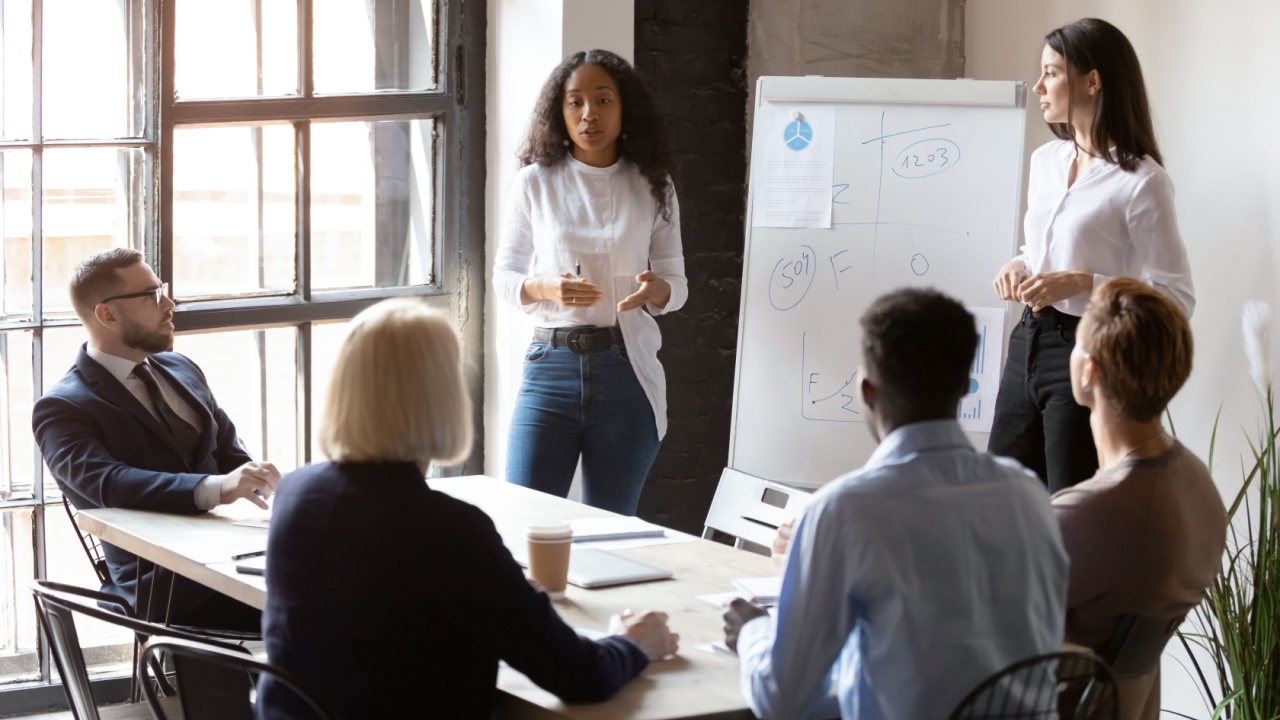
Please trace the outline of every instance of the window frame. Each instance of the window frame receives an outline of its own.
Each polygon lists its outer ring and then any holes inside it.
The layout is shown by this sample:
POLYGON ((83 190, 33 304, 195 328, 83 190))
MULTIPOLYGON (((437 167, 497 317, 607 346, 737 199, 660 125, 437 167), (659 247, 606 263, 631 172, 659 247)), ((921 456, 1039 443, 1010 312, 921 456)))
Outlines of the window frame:
MULTIPOLYGON (((151 0, 127 5, 132 13, 153 12, 142 55, 145 69, 143 137, 96 140, 45 140, 41 135, 43 1, 33 0, 33 136, 29 141, 0 141, 0 147, 32 150, 32 316, 26 319, 0 320, 0 331, 31 330, 33 397, 38 398, 44 386, 44 331, 80 325, 75 317, 45 317, 43 298, 42 154, 45 148, 108 146, 141 148, 146 155, 140 200, 151 205, 141 229, 131 231, 131 243, 141 236, 144 255, 176 298, 182 291, 173 278, 173 142, 175 128, 288 123, 295 126, 296 250, 297 287, 291 295, 244 294, 233 297, 184 301, 174 310, 177 333, 293 327, 297 329, 298 466, 311 461, 312 429, 311 323, 345 320, 384 298, 416 296, 452 317, 461 337, 464 381, 473 401, 472 421, 477 440, 467 461, 439 472, 443 475, 479 474, 483 463, 483 358, 485 208, 485 80, 487 3, 483 0, 435 0, 436 88, 424 91, 377 91, 316 97, 312 92, 312 0, 298 0, 299 96, 184 100, 175 98, 175 7, 179 0, 151 0), (422 120, 435 117, 435 221, 431 280, 427 285, 314 291, 310 283, 310 121, 422 120)), ((39 447, 34 448, 32 498, 0 501, 0 510, 32 507, 34 566, 38 578, 48 575, 45 513, 61 511, 61 494, 45 492, 46 475, 39 447)), ((47 708, 51 694, 64 701, 41 629, 38 650, 41 680, 0 685, 0 703, 8 713, 47 708)), ((120 678, 94 680, 115 695, 120 678)))

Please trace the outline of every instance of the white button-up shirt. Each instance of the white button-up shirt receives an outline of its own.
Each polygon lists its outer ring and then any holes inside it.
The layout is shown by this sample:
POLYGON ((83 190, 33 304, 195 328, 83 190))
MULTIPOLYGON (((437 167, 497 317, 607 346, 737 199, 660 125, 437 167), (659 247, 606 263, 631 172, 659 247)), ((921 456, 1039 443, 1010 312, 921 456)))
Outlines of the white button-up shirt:
POLYGON ((679 210, 674 192, 668 192, 669 220, 662 218, 648 184, 635 165, 624 158, 608 168, 594 168, 568 156, 550 166, 528 165, 517 174, 507 210, 494 268, 493 285, 499 296, 533 315, 541 327, 594 326, 620 326, 632 366, 653 408, 658 438, 664 437, 667 425, 665 375, 656 355, 661 345, 660 331, 652 316, 676 310, 684 305, 688 292, 679 226, 679 210), (603 300, 588 308, 568 308, 550 300, 521 304, 522 284, 531 277, 579 272, 580 276, 602 289, 603 300), (616 304, 639 289, 633 278, 648 268, 671 285, 671 296, 664 309, 650 305, 623 313, 616 313, 616 304))
MULTIPOLYGON (((1150 284, 1179 304, 1190 317, 1195 303, 1191 271, 1186 249, 1177 225, 1173 186, 1166 171, 1150 157, 1142 158, 1134 172, 1128 172, 1116 165, 1097 158, 1069 188, 1066 181, 1077 151, 1073 142, 1060 139, 1038 148, 1031 157, 1027 211, 1024 222, 1024 245, 1019 256, 1030 274, 1060 271, 1088 272, 1094 274, 1094 287, 1114 276, 1134 277, 1150 284)), ((1054 304, 1059 311, 1076 316, 1082 315, 1090 297, 1085 292, 1054 304)))

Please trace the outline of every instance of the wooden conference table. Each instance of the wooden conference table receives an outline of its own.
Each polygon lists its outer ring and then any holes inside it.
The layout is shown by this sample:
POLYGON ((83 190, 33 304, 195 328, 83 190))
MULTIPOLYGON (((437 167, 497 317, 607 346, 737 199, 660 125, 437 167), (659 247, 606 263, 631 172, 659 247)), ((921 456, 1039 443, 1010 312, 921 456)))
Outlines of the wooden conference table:
MULTIPOLYGON (((504 666, 499 675, 499 716, 513 718, 637 719, 644 720, 753 718, 739 691, 737 658, 718 656, 696 649, 698 645, 723 639, 722 611, 695 596, 730 591, 732 578, 778 574, 768 558, 701 539, 690 542, 617 550, 621 554, 674 572, 674 579, 594 590, 569 587, 566 598, 554 604, 567 623, 584 630, 605 631, 610 616, 628 608, 667 611, 672 629, 681 635, 679 655, 650 666, 608 703, 567 705, 536 686, 522 674, 504 666)), ((266 530, 232 523, 266 519, 267 513, 244 501, 194 517, 121 509, 87 509, 78 514, 81 529, 119 547, 260 609, 265 605, 266 588, 263 578, 236 573, 229 555, 265 547, 266 530)), ((608 512, 482 476, 428 480, 430 487, 480 507, 492 517, 509 550, 523 545, 523 529, 529 522, 554 518, 567 520, 610 516, 608 512)))

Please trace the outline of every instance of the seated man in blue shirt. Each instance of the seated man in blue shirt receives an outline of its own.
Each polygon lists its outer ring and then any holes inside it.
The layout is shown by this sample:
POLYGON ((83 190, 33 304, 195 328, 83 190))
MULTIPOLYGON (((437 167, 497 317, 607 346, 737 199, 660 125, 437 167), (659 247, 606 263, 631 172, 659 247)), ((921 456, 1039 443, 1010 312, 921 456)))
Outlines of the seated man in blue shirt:
POLYGON ((862 317, 860 392, 870 429, 880 444, 865 465, 820 489, 796 528, 775 619, 745 600, 736 600, 726 614, 726 641, 741 657, 741 688, 758 717, 796 719, 837 715, 847 719, 943 719, 970 690, 992 674, 1021 659, 1061 649, 1068 564, 1047 491, 1037 478, 1014 461, 975 451, 956 420, 958 403, 966 391, 977 340, 972 316, 959 303, 935 291, 904 288, 877 299, 862 317))

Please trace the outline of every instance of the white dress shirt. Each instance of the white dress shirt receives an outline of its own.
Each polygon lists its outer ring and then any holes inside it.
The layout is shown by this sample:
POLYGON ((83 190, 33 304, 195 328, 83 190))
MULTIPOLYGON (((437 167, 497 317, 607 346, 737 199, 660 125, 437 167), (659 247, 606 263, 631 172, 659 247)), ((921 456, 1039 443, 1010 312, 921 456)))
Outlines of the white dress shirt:
MULTIPOLYGON (((114 377, 162 424, 166 423, 155 406, 145 385, 134 373, 137 362, 101 351, 91 345, 86 345, 86 352, 90 358, 99 363, 114 377)), ((203 424, 199 415, 190 407, 162 373, 154 371, 154 365, 149 364, 163 398, 177 415, 193 427, 198 435, 203 433, 203 424)), ((221 491, 220 482, 216 476, 211 475, 204 478, 195 488, 195 503, 200 510, 209 510, 220 504, 221 491)))
POLYGON ((738 640, 741 688, 757 717, 794 720, 831 717, 829 691, 833 688, 844 720, 915 720, 947 717, 957 703, 982 680, 1016 661, 1062 648, 1069 563, 1044 484, 1014 461, 975 451, 956 420, 913 423, 896 429, 882 441, 864 467, 824 486, 797 525, 775 618, 757 618, 743 625, 738 640))
POLYGON ((647 181, 634 164, 623 158, 608 168, 595 168, 568 156, 548 167, 535 164, 524 167, 515 178, 494 267, 493 285, 498 295, 535 317, 541 327, 594 326, 620 326, 634 371, 651 404, 660 440, 667 428, 665 375, 656 355, 661 345, 660 330, 652 316, 680 309, 688 295, 679 225, 679 209, 674 191, 668 191, 669 220, 662 218, 647 181), (602 289, 603 300, 588 308, 568 308, 550 300, 521 304, 523 282, 532 277, 578 272, 582 277, 602 289), (671 286, 671 297, 663 309, 651 304, 620 314, 615 311, 617 303, 638 289, 634 277, 649 268, 671 286))
MULTIPOLYGON (((1111 277, 1122 276, 1140 279, 1163 292, 1191 315, 1195 303, 1193 282, 1186 249, 1178 228, 1172 183, 1164 169, 1148 156, 1141 159, 1133 173, 1098 158, 1067 188, 1068 174, 1077 154, 1074 142, 1059 139, 1038 148, 1031 157, 1027 211, 1024 222, 1024 245, 1019 256, 1030 274, 1060 271, 1092 272, 1095 288, 1111 277)), ((1082 293, 1054 304, 1059 311, 1076 316, 1083 315, 1090 294, 1082 293)))

